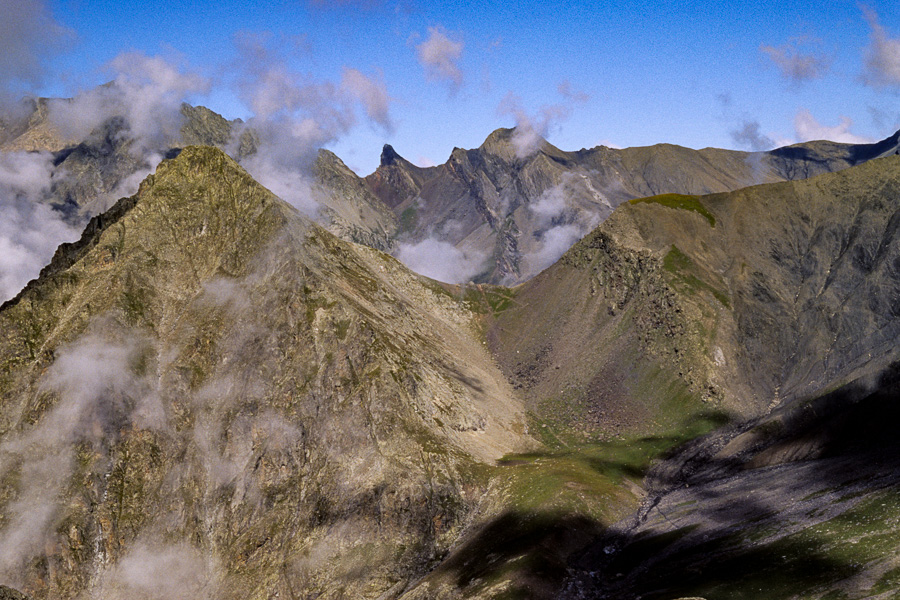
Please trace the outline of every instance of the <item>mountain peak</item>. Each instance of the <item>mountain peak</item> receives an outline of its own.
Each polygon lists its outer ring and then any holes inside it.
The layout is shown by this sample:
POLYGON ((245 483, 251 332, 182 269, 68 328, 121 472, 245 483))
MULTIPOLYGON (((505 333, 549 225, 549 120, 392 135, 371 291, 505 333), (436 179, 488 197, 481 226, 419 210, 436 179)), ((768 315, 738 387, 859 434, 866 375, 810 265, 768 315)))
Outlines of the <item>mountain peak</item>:
POLYGON ((384 144, 380 159, 380 166, 385 167, 393 165, 399 160, 403 160, 401 156, 396 152, 390 144, 384 144))

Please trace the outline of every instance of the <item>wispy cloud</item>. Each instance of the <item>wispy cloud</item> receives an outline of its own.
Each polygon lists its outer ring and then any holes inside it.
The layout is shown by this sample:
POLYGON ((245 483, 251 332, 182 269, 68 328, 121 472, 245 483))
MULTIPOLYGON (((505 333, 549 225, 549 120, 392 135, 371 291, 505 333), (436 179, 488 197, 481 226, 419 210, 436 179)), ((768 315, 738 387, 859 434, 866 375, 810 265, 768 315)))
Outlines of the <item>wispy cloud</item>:
POLYGON ((428 39, 415 46, 419 62, 424 68, 428 79, 436 81, 445 81, 449 83, 453 92, 457 91, 463 85, 463 73, 459 65, 464 46, 463 42, 453 38, 441 27, 428 27, 428 39))
POLYGON ((584 194, 583 178, 568 174, 559 184, 545 190, 528 208, 535 218, 536 229, 535 234, 540 236, 535 247, 525 253, 523 257, 523 275, 534 275, 556 262, 571 246, 585 235, 599 223, 601 218, 596 210, 586 210, 583 205, 579 206, 576 197, 584 194))
POLYGON ((41 82, 46 72, 43 61, 54 52, 62 48, 66 42, 74 37, 73 33, 62 26, 52 17, 46 3, 41 0, 0 0, 0 37, 3 41, 3 49, 0 53, 0 92, 7 91, 18 92, 27 91, 41 82))
POLYGON ((154 543, 147 540, 138 540, 130 547, 125 555, 101 575, 104 597, 114 600, 145 598, 174 598, 187 597, 203 600, 220 597, 219 583, 220 564, 212 555, 203 553, 185 543, 154 543))
POLYGON ((778 47, 767 45, 760 46, 760 51, 769 57, 778 69, 782 77, 795 84, 799 84, 808 81, 821 78, 826 75, 830 67, 830 60, 825 55, 809 52, 804 53, 801 48, 803 40, 798 39, 778 47))
POLYGON ((21 468, 22 484, 16 502, 6 510, 11 517, 0 531, 0 576, 16 580, 23 571, 23 563, 43 550, 47 542, 53 539, 56 521, 64 508, 63 500, 65 485, 70 482, 74 466, 74 453, 76 445, 85 444, 100 453, 129 426, 152 428, 161 425, 164 419, 163 408, 155 388, 145 379, 135 374, 133 367, 136 354, 141 348, 141 342, 124 331, 119 339, 89 333, 70 345, 59 348, 56 359, 41 379, 42 390, 58 395, 58 402, 31 428, 19 434, 7 436, 0 445, 0 476, 12 468, 21 468))
POLYGON ((464 283, 469 281, 484 270, 486 262, 486 256, 477 252, 461 250, 449 242, 432 238, 415 243, 402 243, 398 245, 394 255, 409 268, 418 273, 439 281, 450 283, 464 283))
POLYGON ((571 115, 574 105, 586 102, 590 98, 587 94, 573 90, 569 81, 564 81, 558 85, 557 91, 563 98, 563 102, 541 106, 534 115, 525 110, 519 97, 510 92, 502 99, 496 112, 501 115, 512 115, 516 123, 512 139, 517 158, 526 158, 539 150, 548 135, 571 115))
POLYGON ((759 122, 755 121, 744 121, 739 129, 732 130, 730 133, 732 139, 737 145, 748 149, 755 152, 769 150, 775 146, 775 141, 768 136, 762 133, 759 122))
POLYGON ((371 77, 352 67, 343 67, 339 82, 320 79, 296 70, 292 58, 310 51, 301 39, 288 39, 268 33, 243 32, 234 38, 239 57, 232 65, 238 96, 254 114, 245 125, 258 137, 259 143, 254 154, 241 160, 242 164, 255 178, 282 198, 313 218, 318 217, 318 205, 311 193, 310 170, 319 148, 340 138, 358 124, 357 113, 358 108, 371 123, 387 131, 392 131, 394 125, 390 113, 391 100, 381 74, 371 77))
POLYGON ((797 113, 794 120, 794 125, 797 137, 802 142, 816 140, 829 140, 844 143, 853 143, 858 144, 869 143, 873 140, 850 132, 853 122, 849 117, 841 116, 839 125, 829 127, 818 122, 808 109, 803 108, 797 113))
POLYGON ((900 86, 900 38, 891 38, 880 22, 876 12, 872 7, 862 6, 863 13, 871 29, 870 36, 870 42, 865 51, 863 81, 867 85, 874 87, 891 87, 900 86))
POLYGON ((393 130, 393 124, 389 112, 390 99, 382 75, 377 78, 368 77, 356 69, 345 67, 342 74, 341 87, 345 92, 359 101, 368 117, 387 131, 393 130))
POLYGON ((118 56, 105 67, 114 76, 111 85, 97 87, 79 93, 71 100, 56 100, 50 103, 50 118, 67 139, 81 140, 105 122, 114 117, 124 118, 127 126, 127 135, 135 141, 140 149, 158 151, 178 136, 183 119, 180 110, 182 104, 189 95, 208 91, 210 80, 160 57, 130 51, 118 56))

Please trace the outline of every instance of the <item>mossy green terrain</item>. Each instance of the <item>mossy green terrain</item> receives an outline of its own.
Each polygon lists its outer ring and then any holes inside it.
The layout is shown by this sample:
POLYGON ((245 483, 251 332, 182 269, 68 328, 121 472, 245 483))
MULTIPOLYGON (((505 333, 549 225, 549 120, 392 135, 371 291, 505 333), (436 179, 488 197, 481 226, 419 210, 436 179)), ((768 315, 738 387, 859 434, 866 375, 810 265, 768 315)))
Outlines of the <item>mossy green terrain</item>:
POLYGON ((649 203, 653 203, 672 208, 691 211, 698 213, 708 221, 710 226, 714 227, 716 222, 714 217, 703 205, 699 200, 697 196, 686 195, 682 194, 669 193, 643 198, 635 199, 630 201, 631 204, 649 203))

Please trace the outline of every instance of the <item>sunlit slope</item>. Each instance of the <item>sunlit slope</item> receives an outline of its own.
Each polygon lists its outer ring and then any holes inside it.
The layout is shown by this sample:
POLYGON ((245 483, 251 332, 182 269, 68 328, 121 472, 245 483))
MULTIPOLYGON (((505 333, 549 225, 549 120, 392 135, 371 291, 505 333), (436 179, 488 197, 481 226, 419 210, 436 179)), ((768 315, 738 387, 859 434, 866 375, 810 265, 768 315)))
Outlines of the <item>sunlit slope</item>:
POLYGON ((62 248, 40 278, 0 311, 0 515, 0 568, 4 581, 38 598, 76 597, 81 594, 131 598, 162 594, 244 598, 317 594, 321 597, 376 597, 422 574, 445 553, 487 484, 481 469, 502 455, 531 447, 520 403, 475 333, 474 315, 440 288, 416 276, 385 254, 338 240, 266 191, 218 149, 190 146, 144 181, 138 193, 92 221, 80 242, 62 248), (148 578, 138 565, 167 576, 148 578))

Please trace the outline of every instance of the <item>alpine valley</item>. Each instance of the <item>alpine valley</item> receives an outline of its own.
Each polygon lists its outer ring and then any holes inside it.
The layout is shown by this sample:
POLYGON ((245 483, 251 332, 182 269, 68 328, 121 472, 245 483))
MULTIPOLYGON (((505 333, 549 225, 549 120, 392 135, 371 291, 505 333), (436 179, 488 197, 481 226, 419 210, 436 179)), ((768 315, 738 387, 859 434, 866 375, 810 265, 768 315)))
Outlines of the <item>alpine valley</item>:
POLYGON ((0 308, 0 599, 336 599, 589 598, 826 599, 890 598, 900 593, 900 263, 900 132, 878 143, 857 145, 819 141, 753 153, 666 145, 562 151, 543 140, 525 145, 518 129, 498 129, 474 150, 454 149, 444 165, 418 168, 386 144, 375 172, 361 178, 327 149, 310 156, 303 181, 310 204, 288 203, 256 179, 263 138, 246 124, 185 103, 176 129, 148 147, 125 118, 113 118, 79 138, 53 124, 47 113, 54 100, 40 99, 0 129, 1 156, 42 159, 52 175, 40 205, 83 234, 58 246, 48 265, 0 308), (430 247, 457 264, 446 284, 408 269, 430 247), (116 196, 138 179, 136 194, 116 196))

